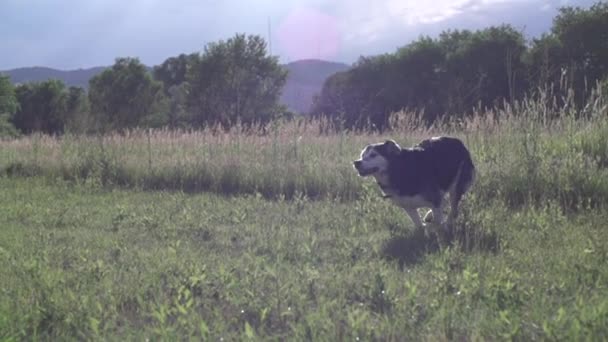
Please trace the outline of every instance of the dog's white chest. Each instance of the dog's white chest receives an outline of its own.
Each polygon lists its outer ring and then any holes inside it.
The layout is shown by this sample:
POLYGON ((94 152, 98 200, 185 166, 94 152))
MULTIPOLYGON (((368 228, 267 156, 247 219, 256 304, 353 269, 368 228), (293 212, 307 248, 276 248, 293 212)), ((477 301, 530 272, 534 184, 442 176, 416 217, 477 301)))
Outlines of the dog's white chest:
MULTIPOLYGON (((413 208, 432 207, 431 203, 422 196, 423 195, 418 194, 411 196, 402 196, 397 194, 397 192, 390 188, 388 189, 383 189, 383 192, 390 197, 391 200, 397 205, 403 208, 413 208)), ((389 179, 387 173, 379 173, 374 175, 374 176, 379 184, 389 184, 389 179)))
POLYGON ((432 207, 431 203, 422 196, 421 195, 407 196, 400 196, 392 195, 391 200, 397 205, 403 208, 415 208, 432 207))

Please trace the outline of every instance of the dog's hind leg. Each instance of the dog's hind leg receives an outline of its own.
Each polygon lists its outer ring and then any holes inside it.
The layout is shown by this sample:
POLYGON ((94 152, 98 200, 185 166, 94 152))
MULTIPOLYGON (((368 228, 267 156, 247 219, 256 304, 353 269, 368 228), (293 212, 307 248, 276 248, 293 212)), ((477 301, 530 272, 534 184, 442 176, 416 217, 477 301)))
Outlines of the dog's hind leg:
POLYGON ((455 188, 453 192, 452 190, 449 195, 450 205, 450 211, 447 219, 446 226, 451 230, 453 226, 453 224, 458 214, 458 206, 463 194, 458 192, 455 188))
POLYGON ((455 220, 458 214, 459 203, 465 192, 469 190, 475 178, 475 171, 474 166, 463 163, 459 168, 457 175, 456 181, 453 185, 449 190, 450 210, 446 224, 451 231, 455 220))
POLYGON ((434 207, 425 215, 424 220, 428 224, 425 226, 431 229, 425 233, 429 234, 431 230, 436 234, 437 238, 440 248, 443 248, 449 240, 451 236, 450 229, 444 221, 443 206, 443 200, 438 207, 434 207))

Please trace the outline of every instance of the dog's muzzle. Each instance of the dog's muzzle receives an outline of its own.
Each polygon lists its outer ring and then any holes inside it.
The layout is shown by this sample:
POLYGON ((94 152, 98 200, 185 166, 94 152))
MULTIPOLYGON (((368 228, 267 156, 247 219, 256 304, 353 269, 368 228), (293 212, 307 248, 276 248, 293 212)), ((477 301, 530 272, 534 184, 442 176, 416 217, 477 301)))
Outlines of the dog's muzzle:
POLYGON ((372 174, 377 172, 379 168, 375 167, 367 169, 365 169, 362 165, 362 161, 360 160, 358 160, 353 162, 354 168, 356 169, 360 176, 364 177, 372 174))

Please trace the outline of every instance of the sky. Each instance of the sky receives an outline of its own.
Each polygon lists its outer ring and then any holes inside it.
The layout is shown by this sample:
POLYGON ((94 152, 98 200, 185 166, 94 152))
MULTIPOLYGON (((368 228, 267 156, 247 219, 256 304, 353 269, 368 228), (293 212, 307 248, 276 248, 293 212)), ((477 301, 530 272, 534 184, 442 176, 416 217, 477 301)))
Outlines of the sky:
POLYGON ((270 40, 269 49, 284 63, 310 58, 352 63, 360 57, 392 52, 423 35, 435 36, 447 29, 476 29, 508 22, 529 37, 548 31, 559 6, 589 6, 595 0, 0 0, 0 70, 33 66, 43 66, 67 70, 72 69, 111 65, 117 57, 137 57, 146 65, 158 65, 168 58, 182 53, 201 52, 208 43, 228 39, 238 33, 256 34, 270 40))

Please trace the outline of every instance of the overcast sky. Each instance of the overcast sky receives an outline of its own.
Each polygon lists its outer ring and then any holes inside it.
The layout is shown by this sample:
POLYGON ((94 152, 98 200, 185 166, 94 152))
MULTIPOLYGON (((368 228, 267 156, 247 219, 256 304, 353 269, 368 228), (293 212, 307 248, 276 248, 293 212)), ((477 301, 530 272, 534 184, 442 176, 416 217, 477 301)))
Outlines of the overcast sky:
POLYGON ((44 66, 66 69, 111 65, 116 57, 139 57, 144 64, 155 65, 169 57, 202 50, 206 43, 229 38, 236 33, 259 34, 267 39, 270 29, 272 53, 280 56, 282 63, 307 58, 315 58, 352 63, 360 56, 391 52, 423 34, 434 36, 448 28, 479 28, 508 22, 530 37, 548 30, 558 7, 567 5, 587 7, 595 1, 591 0, 154 0, 0 0, 0 70, 30 66, 44 66))

